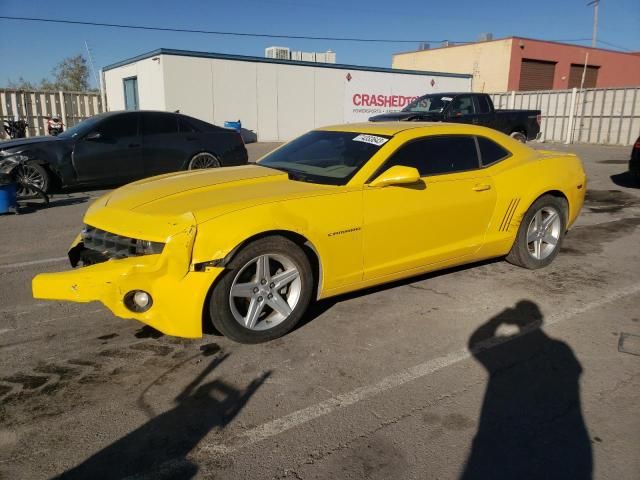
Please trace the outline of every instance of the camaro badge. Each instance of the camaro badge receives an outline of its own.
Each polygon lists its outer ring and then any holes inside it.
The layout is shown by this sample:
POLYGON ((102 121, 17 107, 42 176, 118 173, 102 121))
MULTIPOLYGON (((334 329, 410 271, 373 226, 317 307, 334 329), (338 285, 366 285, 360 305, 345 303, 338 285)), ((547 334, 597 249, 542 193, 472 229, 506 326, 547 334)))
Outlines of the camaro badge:
POLYGON ((361 227, 355 227, 353 228, 344 230, 328 233, 329 238, 330 237, 334 236, 339 235, 350 233, 361 230, 361 227))

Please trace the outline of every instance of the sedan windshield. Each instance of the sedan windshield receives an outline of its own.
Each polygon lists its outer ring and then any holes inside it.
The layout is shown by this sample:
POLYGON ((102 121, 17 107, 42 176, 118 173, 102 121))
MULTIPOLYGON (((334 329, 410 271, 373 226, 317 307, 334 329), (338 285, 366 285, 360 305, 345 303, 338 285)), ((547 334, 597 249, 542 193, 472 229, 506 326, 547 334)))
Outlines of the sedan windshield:
POLYGON ((452 97, 444 95, 426 95, 413 101, 402 110, 404 112, 413 112, 426 113, 424 112, 438 113, 442 112, 452 100, 452 97))
POLYGON ((390 137, 352 132, 312 131, 294 140, 261 159, 259 165, 284 171, 288 173, 290 178, 294 180, 334 185, 345 185, 365 163, 369 160, 390 137))
POLYGON ((84 135, 92 131, 98 124, 98 123, 104 119, 104 115, 95 115, 97 116, 90 117, 71 127, 66 130, 58 135, 59 137, 64 138, 76 138, 84 135))

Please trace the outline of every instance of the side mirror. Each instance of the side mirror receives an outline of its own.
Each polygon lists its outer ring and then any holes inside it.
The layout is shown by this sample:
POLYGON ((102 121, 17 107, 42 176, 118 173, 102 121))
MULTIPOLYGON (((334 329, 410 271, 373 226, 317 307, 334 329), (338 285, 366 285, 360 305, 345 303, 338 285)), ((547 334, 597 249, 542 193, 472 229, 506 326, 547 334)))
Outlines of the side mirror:
POLYGON ((85 140, 90 141, 94 141, 98 140, 102 138, 102 134, 100 132, 94 131, 92 132, 91 132, 85 136, 85 140))
POLYGON ((420 174, 416 168, 397 165, 389 168, 369 183, 369 187, 377 187, 377 188, 396 185, 403 185, 414 184, 420 182, 420 174))

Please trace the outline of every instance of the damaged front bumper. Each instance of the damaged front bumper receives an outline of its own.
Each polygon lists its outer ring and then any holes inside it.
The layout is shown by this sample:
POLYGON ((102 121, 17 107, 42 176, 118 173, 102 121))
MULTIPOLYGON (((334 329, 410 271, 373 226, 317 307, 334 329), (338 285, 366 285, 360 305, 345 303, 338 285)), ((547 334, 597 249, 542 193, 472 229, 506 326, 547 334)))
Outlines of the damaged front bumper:
MULTIPOLYGON (((33 298, 82 302, 100 301, 118 317, 138 320, 166 334, 180 337, 195 338, 202 336, 203 310, 210 287, 223 269, 214 267, 195 270, 191 264, 191 256, 197 228, 193 224, 181 225, 174 222, 172 226, 175 233, 168 237, 162 253, 113 259, 65 272, 40 274, 32 280, 33 298), (143 312, 134 311, 125 299, 134 291, 147 292, 153 301, 149 309, 143 312)), ((80 235, 70 249, 70 257, 77 257, 83 250, 80 235)))

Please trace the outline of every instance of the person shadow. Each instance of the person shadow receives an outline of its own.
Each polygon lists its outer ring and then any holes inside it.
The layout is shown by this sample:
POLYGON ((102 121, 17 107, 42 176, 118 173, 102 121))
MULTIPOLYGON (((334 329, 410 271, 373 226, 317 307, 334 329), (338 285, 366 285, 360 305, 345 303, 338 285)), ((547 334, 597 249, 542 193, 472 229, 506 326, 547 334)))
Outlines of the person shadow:
POLYGON ((201 385, 206 376, 228 358, 229 354, 223 354, 213 359, 210 363, 176 398, 176 406, 168 411, 156 416, 140 427, 93 455, 77 466, 62 473, 55 479, 77 479, 110 480, 142 476, 146 478, 179 479, 193 478, 198 473, 198 465, 187 459, 187 454, 214 428, 224 428, 243 408, 258 389, 269 377, 272 372, 267 372, 255 379, 243 390, 239 390, 217 378, 201 385))
POLYGON ((479 425, 465 466, 460 478, 464 480, 481 479, 563 479, 579 480, 592 478, 592 447, 582 413, 579 382, 582 368, 571 348, 564 342, 550 337, 542 330, 543 316, 535 302, 524 300, 517 303, 514 308, 508 308, 479 327, 470 337, 468 347, 473 356, 488 371, 489 377, 479 419, 479 425), (510 336, 500 336, 499 329, 518 329, 510 336))

